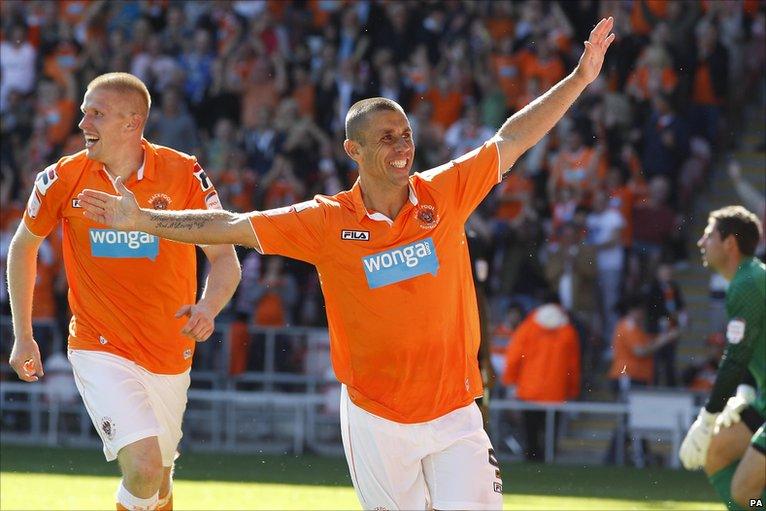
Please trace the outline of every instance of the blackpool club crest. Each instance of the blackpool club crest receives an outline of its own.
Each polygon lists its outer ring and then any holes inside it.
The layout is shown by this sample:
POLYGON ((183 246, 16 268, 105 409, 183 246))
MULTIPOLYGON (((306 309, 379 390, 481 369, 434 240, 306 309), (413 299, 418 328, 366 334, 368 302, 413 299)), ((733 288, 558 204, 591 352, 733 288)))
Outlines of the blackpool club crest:
POLYGON ((438 212, 435 207, 431 205, 422 204, 417 206, 417 217, 420 227, 424 229, 431 229, 435 227, 438 222, 439 218, 438 212))
POLYGON ((149 202, 153 209, 158 210, 167 210, 172 200, 169 196, 163 193, 156 193, 149 198, 149 202))

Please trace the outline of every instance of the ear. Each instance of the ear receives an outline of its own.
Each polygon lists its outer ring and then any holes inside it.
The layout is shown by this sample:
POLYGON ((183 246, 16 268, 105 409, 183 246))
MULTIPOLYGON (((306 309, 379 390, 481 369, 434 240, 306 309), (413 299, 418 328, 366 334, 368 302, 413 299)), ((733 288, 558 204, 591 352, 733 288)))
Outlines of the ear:
POLYGON ((357 162, 361 156, 360 146, 358 142, 348 139, 346 139, 343 144, 344 149, 347 155, 353 160, 357 162))
POLYGON ((143 119, 138 113, 134 113, 129 116, 125 125, 126 129, 131 130, 139 129, 142 124, 143 119))

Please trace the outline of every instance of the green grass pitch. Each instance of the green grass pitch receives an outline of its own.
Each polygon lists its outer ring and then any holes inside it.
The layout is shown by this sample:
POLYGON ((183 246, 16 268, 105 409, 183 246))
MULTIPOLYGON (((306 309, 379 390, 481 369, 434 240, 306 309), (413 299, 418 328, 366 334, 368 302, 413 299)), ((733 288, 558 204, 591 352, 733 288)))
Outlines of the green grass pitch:
MULTIPOLYGON (((175 510, 278 510, 282 509, 321 510, 359 509, 343 459, 338 458, 250 455, 187 453, 177 461, 174 497, 175 510)), ((570 466, 506 463, 503 467, 505 509, 516 510, 724 510, 702 474, 671 470, 570 466)), ((107 464, 99 450, 10 446, 2 444, 0 448, 0 510, 85 510, 114 509, 114 494, 119 480, 115 463, 107 464)))

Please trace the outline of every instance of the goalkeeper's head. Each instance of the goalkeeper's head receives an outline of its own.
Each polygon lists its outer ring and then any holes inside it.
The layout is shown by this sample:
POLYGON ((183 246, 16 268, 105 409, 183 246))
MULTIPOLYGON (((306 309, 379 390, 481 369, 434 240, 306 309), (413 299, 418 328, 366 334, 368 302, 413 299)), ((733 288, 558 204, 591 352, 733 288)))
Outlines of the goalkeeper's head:
POLYGON ((734 241, 741 256, 750 257, 754 255, 759 240, 762 234, 762 224, 756 215, 743 207, 738 205, 723 207, 710 213, 709 220, 715 222, 714 229, 719 233, 721 241, 725 243, 730 236, 733 236, 734 241))

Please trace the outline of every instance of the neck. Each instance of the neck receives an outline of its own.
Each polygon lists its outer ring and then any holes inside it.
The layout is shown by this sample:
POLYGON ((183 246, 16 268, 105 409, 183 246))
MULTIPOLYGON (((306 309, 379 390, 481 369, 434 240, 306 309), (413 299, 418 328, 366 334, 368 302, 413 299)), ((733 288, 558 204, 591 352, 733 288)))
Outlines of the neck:
POLYGON ((140 142, 137 144, 133 144, 125 150, 126 152, 109 162, 103 162, 108 173, 115 177, 121 177, 124 181, 132 174, 138 170, 143 162, 144 158, 144 152, 142 144, 140 142))
POLYGON ((362 198, 365 206, 369 211, 373 211, 381 213, 390 219, 394 220, 408 199, 409 190, 407 185, 400 187, 396 187, 388 185, 379 185, 376 183, 371 183, 360 177, 360 186, 362 193, 362 198))
POLYGON ((721 269, 720 273, 725 279, 729 281, 733 278, 742 262, 746 257, 740 254, 731 258, 727 263, 724 268, 721 269))

